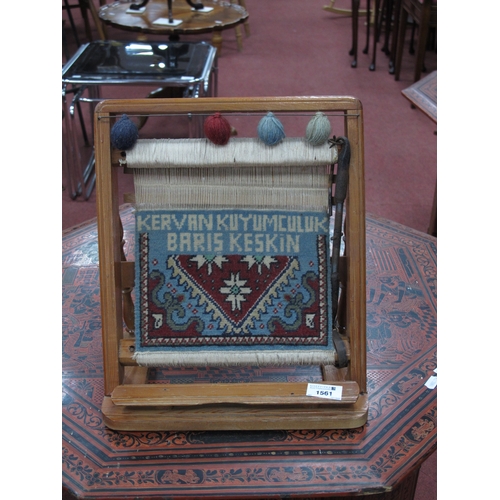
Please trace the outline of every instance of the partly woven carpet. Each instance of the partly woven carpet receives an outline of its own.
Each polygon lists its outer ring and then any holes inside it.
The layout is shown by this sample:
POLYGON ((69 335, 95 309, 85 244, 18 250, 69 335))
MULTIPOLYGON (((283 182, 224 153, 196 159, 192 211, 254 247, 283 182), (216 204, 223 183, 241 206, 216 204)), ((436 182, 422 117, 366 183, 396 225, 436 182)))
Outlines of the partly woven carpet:
POLYGON ((136 281, 139 293, 136 302, 136 358, 139 364, 153 365, 214 364, 305 364, 332 361, 330 309, 328 247, 329 219, 326 213, 258 210, 140 210, 136 214, 136 281))

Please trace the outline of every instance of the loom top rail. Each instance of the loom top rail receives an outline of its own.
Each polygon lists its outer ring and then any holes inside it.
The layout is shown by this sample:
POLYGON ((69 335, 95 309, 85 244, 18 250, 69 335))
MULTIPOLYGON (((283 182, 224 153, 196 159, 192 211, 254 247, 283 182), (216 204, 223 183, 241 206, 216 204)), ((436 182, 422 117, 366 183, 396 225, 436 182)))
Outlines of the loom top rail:
POLYGON ((157 100, 153 103, 147 99, 137 99, 129 100, 125 99, 101 102, 96 108, 95 118, 99 120, 115 115, 126 113, 125 114, 169 115, 195 113, 205 114, 213 112, 215 108, 222 113, 264 113, 270 111, 277 113, 297 113, 300 106, 300 112, 315 112, 321 109, 325 112, 343 111, 347 117, 357 113, 362 113, 362 104, 358 99, 350 96, 332 97, 319 96, 315 97, 290 97, 267 97, 253 98, 249 97, 235 98, 228 98, 218 97, 200 101, 194 109, 189 102, 177 101, 173 104, 172 100, 164 101, 157 100), (290 107, 293 102, 297 107, 290 107))

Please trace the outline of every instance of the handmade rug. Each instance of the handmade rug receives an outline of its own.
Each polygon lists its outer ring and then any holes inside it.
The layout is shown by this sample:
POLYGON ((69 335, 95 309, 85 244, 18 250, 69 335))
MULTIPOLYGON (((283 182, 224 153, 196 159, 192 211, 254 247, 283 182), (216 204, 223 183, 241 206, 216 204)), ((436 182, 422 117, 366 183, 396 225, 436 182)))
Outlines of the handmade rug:
POLYGON ((331 308, 328 249, 329 219, 327 213, 274 210, 192 210, 148 209, 136 211, 136 349, 135 358, 139 364, 156 366, 260 364, 309 364, 333 362, 330 312, 331 308))

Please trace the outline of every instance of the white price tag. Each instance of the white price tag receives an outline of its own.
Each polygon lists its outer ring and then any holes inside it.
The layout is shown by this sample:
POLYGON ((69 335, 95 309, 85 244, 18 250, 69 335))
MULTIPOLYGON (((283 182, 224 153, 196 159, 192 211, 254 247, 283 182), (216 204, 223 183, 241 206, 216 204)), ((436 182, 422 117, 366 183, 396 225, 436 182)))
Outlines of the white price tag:
POLYGON ((428 380, 426 381, 425 386, 430 389, 433 389, 438 386, 437 385, 437 367, 433 370, 436 374, 436 375, 434 375, 430 376, 428 380))
POLYGON ((317 397, 341 401, 342 397, 342 386, 337 386, 321 384, 315 384, 309 383, 307 386, 306 395, 309 396, 317 397))
POLYGON ((431 376, 427 381, 425 384, 426 387, 430 389, 434 389, 437 385, 437 376, 431 376))

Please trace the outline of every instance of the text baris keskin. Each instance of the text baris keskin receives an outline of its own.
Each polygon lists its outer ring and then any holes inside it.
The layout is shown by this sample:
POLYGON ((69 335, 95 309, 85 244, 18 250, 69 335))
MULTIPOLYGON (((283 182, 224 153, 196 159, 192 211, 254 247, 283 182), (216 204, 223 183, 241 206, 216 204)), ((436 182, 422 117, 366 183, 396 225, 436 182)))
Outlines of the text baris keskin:
POLYGON ((287 213, 272 211, 181 211, 159 210, 157 211, 140 211, 136 213, 136 228, 139 233, 148 232, 151 240, 161 240, 168 252, 183 253, 200 253, 206 252, 220 254, 234 253, 257 254, 293 254, 300 253, 301 245, 306 245, 315 241, 318 234, 327 234, 329 229, 329 217, 322 213, 287 213))

